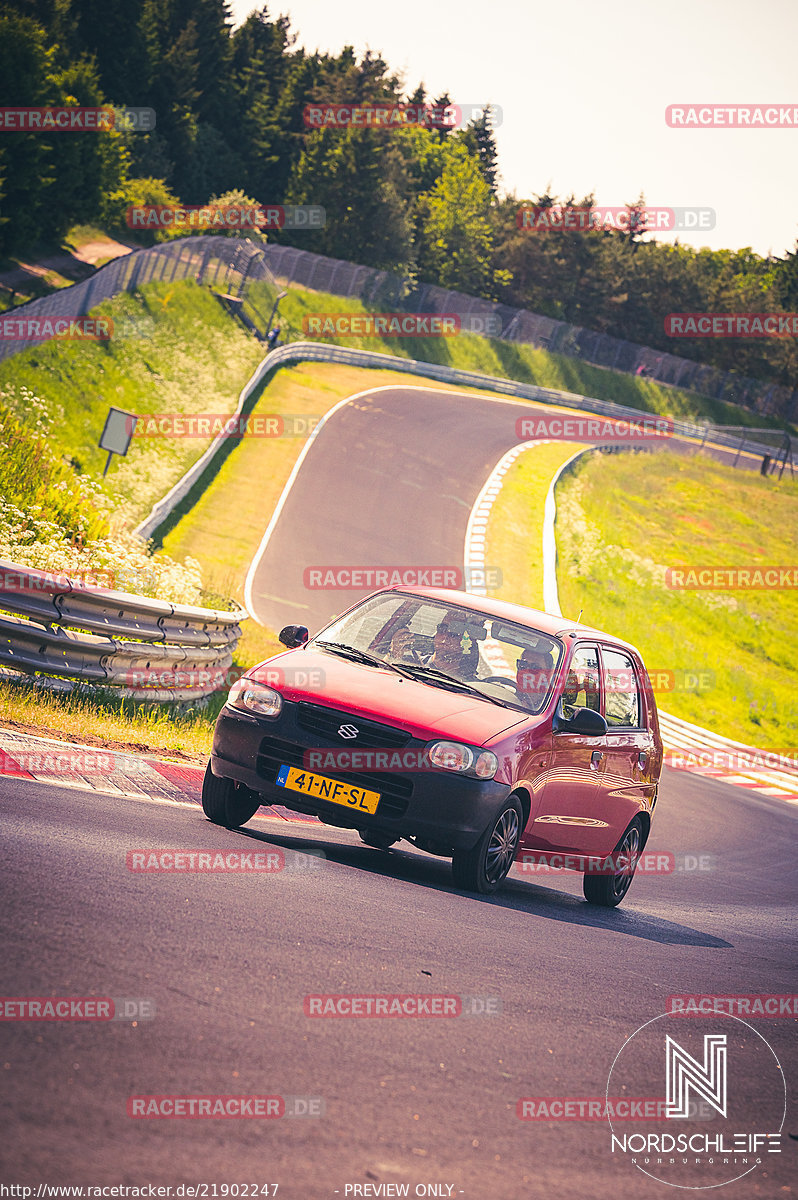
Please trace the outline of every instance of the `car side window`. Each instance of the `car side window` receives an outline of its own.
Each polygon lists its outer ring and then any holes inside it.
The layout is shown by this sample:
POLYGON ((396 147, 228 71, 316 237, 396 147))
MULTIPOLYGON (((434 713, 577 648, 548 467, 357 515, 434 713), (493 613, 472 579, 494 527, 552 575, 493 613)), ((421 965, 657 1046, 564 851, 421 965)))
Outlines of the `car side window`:
POLYGON ((597 647, 592 645, 580 645, 575 650, 563 690, 563 700, 564 716, 570 716, 574 707, 583 707, 600 712, 600 673, 597 647))
POLYGON ((602 648, 603 674, 605 697, 605 716, 608 726, 637 728, 640 723, 641 706, 637 679, 633 662, 626 654, 602 648))

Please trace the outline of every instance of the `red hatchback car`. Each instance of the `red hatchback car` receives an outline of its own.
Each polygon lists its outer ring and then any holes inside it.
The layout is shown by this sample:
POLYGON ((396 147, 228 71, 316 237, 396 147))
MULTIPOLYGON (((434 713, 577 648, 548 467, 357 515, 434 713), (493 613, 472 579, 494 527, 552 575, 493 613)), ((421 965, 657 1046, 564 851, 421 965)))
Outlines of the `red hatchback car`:
POLYGON ((624 897, 650 830, 663 756, 654 696, 640 656, 634 648, 597 630, 517 605, 448 590, 398 588, 381 591, 356 604, 310 640, 304 626, 287 626, 279 637, 290 649, 248 671, 232 688, 217 721, 202 797, 205 814, 221 826, 240 827, 266 802, 315 815, 327 824, 355 829, 369 846, 386 849, 403 838, 424 851, 451 858, 456 885, 486 894, 497 889, 520 854, 558 861, 567 854, 584 873, 584 894, 591 903, 614 906, 624 897))

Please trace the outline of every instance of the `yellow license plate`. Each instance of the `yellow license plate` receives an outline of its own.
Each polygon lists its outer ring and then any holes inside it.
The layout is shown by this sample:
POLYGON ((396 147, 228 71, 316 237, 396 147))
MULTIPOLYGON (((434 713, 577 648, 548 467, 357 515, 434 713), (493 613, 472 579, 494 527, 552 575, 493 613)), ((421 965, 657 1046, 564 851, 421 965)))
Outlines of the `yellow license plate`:
POLYGON ((354 810, 363 811, 373 815, 376 811, 380 798, 380 793, 338 781, 298 768, 282 765, 275 780, 279 786, 334 803, 354 810))

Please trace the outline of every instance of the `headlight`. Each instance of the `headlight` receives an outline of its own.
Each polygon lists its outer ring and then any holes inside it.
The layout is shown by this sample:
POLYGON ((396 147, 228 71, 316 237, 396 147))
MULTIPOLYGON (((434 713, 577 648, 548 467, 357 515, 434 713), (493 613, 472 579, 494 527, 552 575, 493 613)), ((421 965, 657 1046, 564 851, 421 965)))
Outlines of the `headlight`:
POLYGON ((227 704, 243 710, 274 718, 280 714, 282 707, 282 699, 281 694, 269 687, 243 677, 233 684, 227 698, 227 704))
POLYGON ((474 766, 474 772, 480 779, 490 779, 494 777, 498 768, 498 760, 495 754, 490 751, 484 750, 477 757, 474 766))
POLYGON ((433 743, 428 752, 429 760, 433 765, 446 770, 476 775, 480 779, 492 779, 498 768, 498 760, 491 751, 474 749, 464 744, 446 741, 433 743))

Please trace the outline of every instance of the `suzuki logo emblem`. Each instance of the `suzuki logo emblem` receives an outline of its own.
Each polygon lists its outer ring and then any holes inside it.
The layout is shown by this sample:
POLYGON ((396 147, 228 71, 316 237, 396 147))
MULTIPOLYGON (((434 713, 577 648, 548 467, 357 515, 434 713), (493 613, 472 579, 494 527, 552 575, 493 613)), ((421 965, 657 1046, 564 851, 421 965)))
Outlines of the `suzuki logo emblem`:
POLYGON ((346 739, 352 739, 357 738, 359 731, 358 727, 351 724, 343 724, 338 729, 339 736, 346 739))

